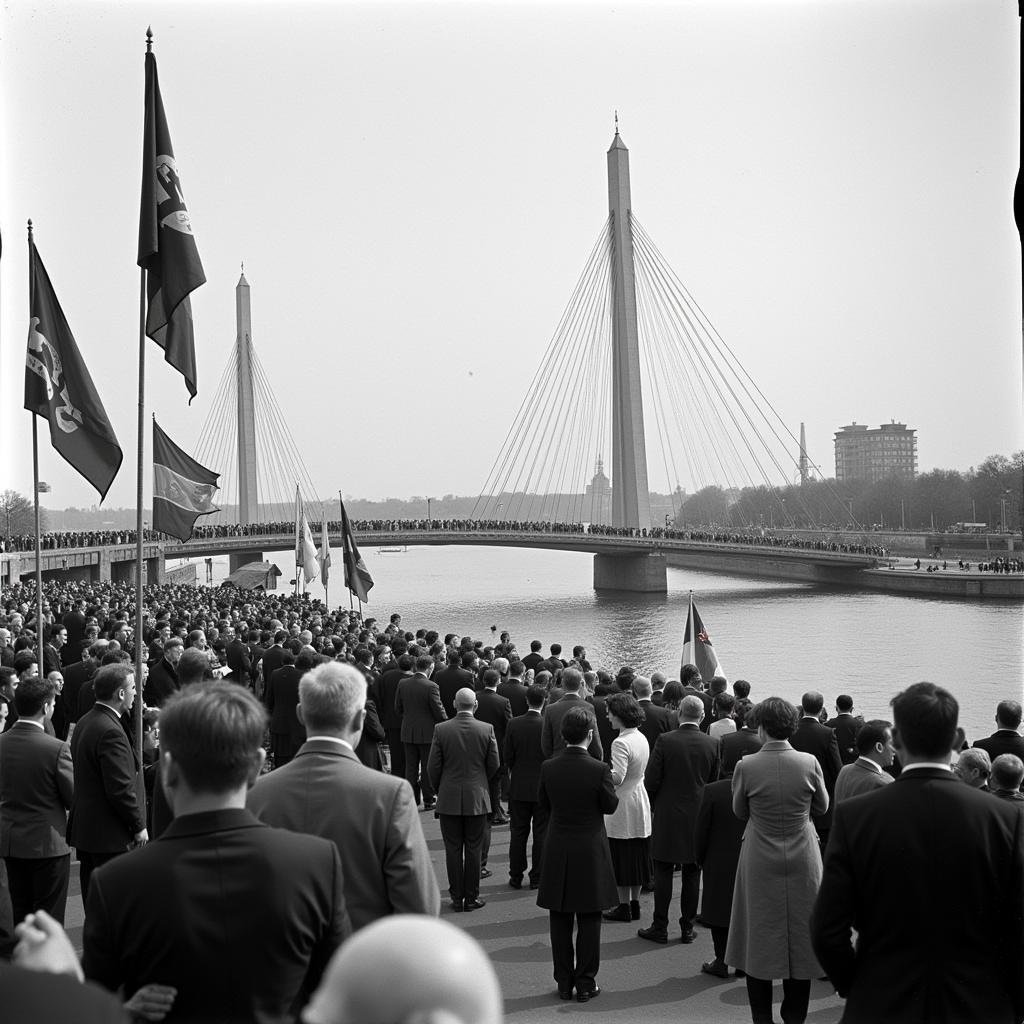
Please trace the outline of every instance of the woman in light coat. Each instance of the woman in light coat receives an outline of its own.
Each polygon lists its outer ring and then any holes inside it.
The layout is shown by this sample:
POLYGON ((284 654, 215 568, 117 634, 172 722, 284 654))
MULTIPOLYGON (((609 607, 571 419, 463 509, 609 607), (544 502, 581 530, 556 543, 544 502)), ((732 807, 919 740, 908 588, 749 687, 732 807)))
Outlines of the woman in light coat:
POLYGON ((640 918, 639 894, 643 885, 649 883, 651 878, 650 840, 652 821, 649 797, 644 784, 644 776, 650 752, 648 742, 638 728, 644 719, 644 712, 635 698, 625 693, 619 693, 608 698, 606 703, 607 713, 612 726, 618 733, 611 746, 611 775, 619 801, 616 811, 606 817, 605 824, 614 867, 619 904, 603 915, 605 920, 628 922, 640 918))
POLYGON ((796 708, 783 699, 771 697, 752 708, 747 723, 756 728, 764 744, 760 752, 746 755, 735 767, 732 785, 734 814, 747 821, 737 870, 725 962, 745 972, 753 1024, 772 1024, 772 978, 783 978, 784 996, 780 1013, 785 1024, 801 1024, 806 1019, 811 980, 823 974, 811 947, 809 920, 822 876, 821 852, 811 815, 825 812, 829 802, 822 770, 814 756, 793 750, 788 740, 800 721, 796 708))

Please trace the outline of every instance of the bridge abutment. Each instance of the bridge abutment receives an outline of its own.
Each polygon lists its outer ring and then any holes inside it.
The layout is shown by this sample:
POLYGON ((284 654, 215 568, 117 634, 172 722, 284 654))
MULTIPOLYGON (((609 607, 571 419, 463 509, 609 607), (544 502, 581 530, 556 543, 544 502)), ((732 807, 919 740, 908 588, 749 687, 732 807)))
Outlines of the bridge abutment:
POLYGON ((594 590, 601 590, 662 593, 667 593, 667 573, 665 556, 660 554, 620 555, 594 554, 594 590))

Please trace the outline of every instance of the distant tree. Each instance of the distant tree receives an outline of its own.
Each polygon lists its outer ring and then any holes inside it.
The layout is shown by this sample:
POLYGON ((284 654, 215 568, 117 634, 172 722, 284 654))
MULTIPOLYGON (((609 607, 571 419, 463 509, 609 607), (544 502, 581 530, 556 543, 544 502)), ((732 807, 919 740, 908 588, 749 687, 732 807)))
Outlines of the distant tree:
MULTIPOLYGON (((34 533, 34 503, 20 493, 11 489, 0 492, 0 535, 6 538, 34 533)), ((45 532, 47 527, 45 510, 40 509, 41 530, 45 532)))

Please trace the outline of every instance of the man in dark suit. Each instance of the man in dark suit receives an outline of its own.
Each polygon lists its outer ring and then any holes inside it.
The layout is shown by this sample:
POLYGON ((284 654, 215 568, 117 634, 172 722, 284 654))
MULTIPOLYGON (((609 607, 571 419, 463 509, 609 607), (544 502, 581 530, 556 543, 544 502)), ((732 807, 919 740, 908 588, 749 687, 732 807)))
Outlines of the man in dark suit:
POLYGON ((270 733, 275 767, 280 767, 289 762, 305 740, 305 730, 297 715, 299 682, 303 674, 314 666, 315 654, 302 649, 293 664, 290 660, 292 656, 290 651, 285 653, 283 666, 270 677, 265 694, 265 703, 270 716, 270 733))
POLYGON ((478 660, 474 652, 464 652, 451 655, 448 666, 438 671, 434 677, 438 685, 442 703, 448 718, 455 716, 454 698, 459 689, 466 688, 474 689, 475 676, 473 668, 478 660))
POLYGON ((511 706, 513 717, 517 717, 526 713, 528 707, 527 688, 523 682, 523 677, 525 670, 522 662, 517 659, 509 661, 508 676, 498 684, 497 693, 508 700, 511 706))
POLYGON ((151 669, 144 685, 144 699, 147 706, 154 707, 162 707, 166 702, 180 687, 177 670, 177 666, 184 652, 183 641, 177 637, 168 637, 163 646, 161 657, 151 669))
POLYGON ((227 643, 226 648, 226 662, 235 682, 247 688, 251 688, 254 671, 250 648, 243 638, 235 635, 233 628, 229 626, 225 629, 227 643))
POLYGON ((134 669, 123 663, 102 666, 93 679, 95 705, 81 719, 71 740, 70 750, 74 766, 74 793, 67 824, 67 843, 75 848, 80 865, 82 898, 88 897, 91 876, 94 870, 134 846, 144 845, 149 839, 145 819, 145 796, 138 758, 122 725, 122 713, 131 711, 136 697, 134 669))
POLYGON ((66 668, 80 659, 86 629, 85 604, 84 600, 76 599, 61 620, 66 632, 67 643, 61 650, 62 667, 66 668))
POLYGON ((591 756, 603 761, 604 751, 598 729, 598 724, 594 707, 581 697, 582 675, 577 669, 566 669, 561 678, 564 694, 560 699, 548 704, 543 716, 542 748, 545 758, 551 757, 554 753, 564 748, 564 741, 561 734, 561 721, 572 707, 581 707, 594 718, 593 736, 589 748, 591 756))
POLYGON ((704 707, 704 713, 700 726, 701 731, 707 733, 712 721, 713 701, 711 696, 703 689, 703 681, 699 671, 695 665, 688 664, 681 667, 680 681, 683 687, 683 696, 694 696, 701 700, 704 707))
POLYGON ((499 754, 499 771, 491 781, 491 798, 492 812, 489 824, 501 826, 508 823, 509 819, 502 807, 500 800, 501 787, 505 772, 503 751, 507 725, 513 718, 511 705, 508 699, 499 695, 497 691, 500 675, 496 669, 490 668, 483 673, 483 689, 478 692, 475 716, 478 720, 489 724, 493 727, 499 754))
MULTIPOLYGON (((282 629, 275 632, 272 645, 267 650, 261 659, 262 677, 262 688, 264 693, 274 672, 284 664, 284 644, 288 639, 288 632, 282 629)), ((256 694, 263 699, 263 694, 256 694)))
POLYGON ((853 697, 842 693, 836 699, 835 703, 837 714, 825 723, 828 728, 832 728, 835 733, 843 766, 851 764, 857 760, 858 754, 856 748, 856 735, 864 721, 862 717, 853 715, 853 697))
POLYGON ((83 965, 86 976, 110 989, 134 993, 142 984, 157 983, 176 989, 173 1018, 200 1021, 293 1021, 320 978, 331 955, 350 932, 339 852, 330 840, 267 827, 245 809, 246 794, 264 762, 262 742, 267 716, 252 694, 233 683, 217 681, 183 690, 161 713, 161 768, 175 818, 162 836, 147 847, 97 869, 86 903, 83 965))
POLYGON ((446 853, 446 863, 452 909, 457 912, 477 910, 486 904, 479 897, 480 872, 488 818, 491 812, 490 781, 498 772, 499 758, 493 727, 475 719, 476 695, 472 689, 464 688, 457 693, 455 701, 456 717, 436 726, 428 763, 430 780, 437 793, 437 810, 446 853))
POLYGON ((406 781, 365 768, 354 756, 353 745, 362 733, 366 689, 364 677, 353 668, 330 661, 311 670, 301 680, 299 712, 310 736, 287 767, 262 775, 248 794, 247 807, 266 824, 332 839, 341 857, 346 904, 354 931, 390 914, 438 914, 441 899, 413 796, 406 781))
POLYGON ((976 741, 972 746, 986 751, 993 762, 997 756, 1008 753, 1024 759, 1024 738, 1019 733, 1022 717, 1022 707, 1020 702, 1012 700, 1004 700, 997 705, 996 716, 997 731, 988 737, 976 741))
POLYGON ((822 770, 829 798, 829 807, 824 814, 811 816, 823 848, 827 842, 832 820, 835 786, 842 763, 835 731, 820 723, 819 718, 824 702, 822 694, 810 690, 801 697, 803 714, 796 731, 789 741, 795 750, 813 754, 818 761, 822 770))
POLYGON ((541 653, 543 643, 539 640, 532 640, 530 646, 530 653, 524 656, 522 660, 525 670, 533 670, 535 674, 540 670, 539 667, 545 659, 541 653))
POLYGON ((750 729, 746 724, 747 716, 754 705, 747 699, 738 699, 734 706, 732 716, 736 725, 736 731, 723 735, 719 740, 720 771, 723 778, 732 776, 736 765, 746 754, 755 753, 761 749, 762 743, 757 733, 750 729))
POLYGON ((68 736, 70 737, 82 714, 79 699, 84 686, 90 682, 100 666, 100 660, 109 642, 96 640, 87 650, 83 658, 69 666, 64 673, 64 685, 61 696, 64 707, 64 715, 68 725, 68 736))
POLYGON ((530 889, 536 888, 540 874, 547 817, 539 803, 538 790, 541 764, 544 760, 541 742, 543 728, 542 711, 546 695, 542 686, 533 685, 527 690, 528 709, 525 715, 514 717, 507 727, 504 743, 504 760, 510 774, 509 789, 510 839, 509 846, 509 883, 512 888, 520 889, 527 869, 527 841, 532 829, 532 866, 529 871, 530 889))
POLYGON ((843 1024, 904 1024, 909 1021, 950 1024, 967 1021, 1012 1024, 1024 1019, 1024 818, 1019 806, 961 784, 949 768, 959 710, 956 699, 943 688, 924 682, 910 686, 893 700, 894 740, 904 769, 892 785, 842 801, 836 808, 822 880, 811 921, 811 936, 817 959, 846 1003, 843 1024), (942 898, 954 877, 956 896, 942 898))
POLYGON ((652 926, 638 930, 639 937, 662 944, 667 943, 669 906, 672 898, 674 864, 681 864, 680 925, 684 944, 695 940, 694 926, 699 898, 700 872, 695 843, 696 822, 705 785, 717 779, 719 772, 718 743, 699 729, 704 706, 697 696, 689 695, 681 701, 679 729, 659 736, 645 771, 645 784, 652 803, 651 853, 654 864, 654 912, 652 926))
POLYGON ((652 752, 659 736, 672 730, 672 720, 668 711, 654 704, 652 698, 653 694, 651 681, 643 677, 636 677, 633 684, 633 691, 637 701, 644 713, 644 720, 638 728, 647 740, 652 752))
POLYGON ((402 679, 413 676, 415 661, 413 656, 403 652, 393 664, 382 673, 378 686, 378 710, 385 733, 390 757, 391 774, 400 778, 406 778, 406 760, 402 738, 402 717, 396 706, 396 698, 399 684, 402 679))
POLYGON ((617 900, 614 871, 603 817, 615 811, 618 803, 609 768, 603 761, 587 755, 592 736, 596 731, 585 702, 577 701, 560 721, 563 744, 561 751, 542 765, 538 795, 541 806, 549 817, 537 903, 549 912, 549 928, 554 974, 560 999, 571 999, 575 988, 577 1001, 585 1003, 601 993, 596 978, 600 963, 601 911, 617 900), (576 931, 575 951, 573 941, 574 926, 576 931))
POLYGON ((15 697, 20 717, 9 732, 0 737, 0 854, 6 863, 14 922, 21 922, 26 915, 42 908, 63 925, 69 879, 70 851, 64 837, 74 789, 74 770, 68 743, 47 735, 42 727, 46 717, 52 715, 56 693, 51 680, 36 678, 20 684, 15 697))
POLYGON ((434 664, 431 655, 420 655, 416 658, 414 675, 401 677, 396 694, 396 711, 401 720, 401 738, 405 755, 406 778, 411 785, 417 806, 422 792, 424 810, 433 810, 437 799, 426 768, 436 724, 447 720, 437 684, 430 679, 434 664))
POLYGON ((49 627, 48 632, 48 642, 44 645, 43 654, 44 659, 43 670, 41 674, 45 676, 54 671, 61 672, 62 666, 61 650, 67 646, 68 637, 66 628, 62 624, 49 627))

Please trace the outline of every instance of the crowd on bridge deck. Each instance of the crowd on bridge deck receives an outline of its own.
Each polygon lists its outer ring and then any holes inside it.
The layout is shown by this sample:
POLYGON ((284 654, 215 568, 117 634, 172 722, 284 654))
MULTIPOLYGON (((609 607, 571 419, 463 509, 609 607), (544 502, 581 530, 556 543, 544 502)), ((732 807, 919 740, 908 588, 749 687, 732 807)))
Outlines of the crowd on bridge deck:
MULTIPOLYGON (((166 708, 166 743, 172 744, 175 709, 189 704, 176 690, 194 679, 199 685, 182 691, 203 715, 214 716, 218 706, 208 701, 239 701, 230 692, 246 692, 269 708, 264 718, 243 707, 237 713, 261 724, 259 735, 269 748, 270 779, 297 778, 289 768, 322 748, 325 740, 306 740, 304 721, 292 713, 296 702, 311 716, 317 706, 300 683, 335 679, 324 673, 331 665, 344 668, 360 681, 359 702, 347 734, 361 774, 352 789, 376 793, 374 779, 402 789, 402 843, 408 840, 420 853, 403 865, 405 887, 420 893, 418 906, 401 905, 429 917, 438 913, 438 893, 415 809, 442 812, 442 831, 448 852, 451 911, 480 910, 479 886, 453 874, 451 824, 438 804, 433 764, 439 733, 461 710, 491 738, 496 766, 482 775, 482 792, 487 796, 482 832, 474 832, 471 840, 468 823, 460 841, 465 864, 478 864, 481 878, 493 874, 497 860, 487 860, 490 829, 510 824, 509 887, 522 891, 528 875, 542 906, 552 908, 552 938, 556 937, 553 884, 544 873, 544 858, 556 847, 557 807, 512 797, 516 768, 508 739, 524 716, 538 714, 540 730, 558 715, 563 743, 589 747, 607 776, 606 784, 626 800, 625 780, 634 755, 643 765, 658 763, 673 796, 666 810, 645 771, 633 772, 630 800, 646 801, 644 779, 650 792, 650 810, 626 818, 626 834, 640 841, 628 854, 621 845, 611 860, 601 852, 598 858, 615 875, 610 897, 604 897, 603 912, 578 914, 581 938, 586 915, 587 938, 581 945, 600 939, 600 918, 611 924, 636 920, 640 913, 640 891, 654 891, 654 924, 639 931, 639 939, 666 943, 669 905, 672 897, 672 862, 682 863, 681 919, 684 943, 699 939, 695 929, 700 871, 704 873, 705 902, 700 923, 710 930, 714 954, 701 969, 719 978, 730 978, 729 967, 746 964, 753 1019, 763 1016, 765 992, 758 982, 772 968, 755 966, 767 962, 730 941, 739 929, 751 942, 769 946, 792 931, 807 963, 787 983, 788 1019, 799 1021, 804 979, 821 977, 824 972, 809 951, 808 918, 821 874, 821 851, 828 874, 830 820, 821 807, 840 801, 856 786, 883 787, 900 774, 900 760, 894 755, 891 723, 885 720, 886 708, 862 709, 873 717, 866 721, 855 713, 853 697, 835 695, 835 715, 830 715, 821 694, 805 693, 793 706, 738 678, 731 686, 719 677, 705 682, 693 666, 684 666, 677 680, 655 672, 648 678, 625 666, 593 667, 582 644, 566 659, 557 643, 545 650, 539 639, 521 653, 507 632, 490 642, 424 627, 407 631, 399 613, 385 625, 344 608, 328 609, 317 598, 240 590, 166 584, 145 587, 144 636, 134 637, 134 591, 131 585, 74 581, 46 582, 42 623, 35 622, 34 588, 22 583, 0 589, 0 710, 7 712, 6 735, 15 727, 20 709, 59 745, 67 735, 82 737, 101 715, 121 713, 120 743, 151 769, 146 772, 152 795, 150 819, 129 845, 143 847, 149 835, 173 827, 174 807, 189 806, 176 788, 169 804, 152 766, 159 759, 160 718, 166 708), (814 804, 811 835, 819 842, 801 849, 800 870, 810 872, 801 887, 810 887, 810 897, 782 912, 782 920, 760 921, 753 903, 731 911, 708 907, 709 887, 730 892, 740 863, 742 822, 716 826, 718 840, 731 852, 710 858, 690 847, 665 853, 665 830, 693 835, 713 793, 724 794, 728 809, 731 787, 739 785, 741 757, 752 757, 766 740, 752 727, 791 719, 794 732, 788 732, 794 749, 805 751, 810 760, 799 763, 813 789, 817 786, 829 799, 814 804), (143 751, 133 751, 134 732, 128 727, 131 702, 109 694, 111 670, 128 679, 136 642, 144 645, 146 676, 139 689, 147 706, 143 751), (668 739, 694 729, 692 742, 701 744, 699 758, 689 768, 670 767, 668 739), (406 733, 412 692, 405 689, 420 680, 427 694, 426 737, 406 733), (35 633, 41 628, 45 640, 42 673, 37 670, 35 633), (32 695, 48 694, 53 715, 43 715, 32 695), (674 808, 676 793, 688 793, 686 808, 674 808), (531 857, 526 839, 533 828, 535 843, 531 857), (217 678, 240 685, 224 690, 217 678), (610 906, 617 886, 619 905, 610 906), (769 940, 755 929, 768 927, 769 940), (811 740, 799 739, 805 728, 811 740)), ((996 709, 997 731, 971 746, 960 729, 951 756, 962 781, 956 785, 991 791, 992 807, 1010 802, 1019 815, 1024 784, 1024 738, 1020 736, 1021 710, 1014 680, 1007 683, 1009 698, 996 709)), ((85 971, 115 990, 125 980, 135 933, 123 933, 124 945, 99 952, 90 945, 99 939, 90 915, 100 915, 100 903, 86 898, 85 971)), ((129 984, 129 1008, 137 1012, 144 1005, 158 1021, 171 1003, 201 1005, 212 997, 176 977, 177 992, 160 987, 168 978, 131 976, 143 985, 129 984)), ((346 886, 340 912, 346 919, 318 922, 332 936, 341 962, 350 946, 342 938, 357 923, 356 909, 367 902, 360 875, 346 886)), ((94 885, 125 885, 135 878, 132 857, 143 863, 142 848, 106 864, 97 857, 94 885)), ((555 975, 561 997, 587 1001, 599 993, 594 964, 566 989, 564 966, 555 950, 555 975)), ((169 876, 151 877, 152 891, 126 899, 141 903, 143 920, 149 908, 155 917, 156 941, 167 946, 163 930, 170 926, 159 891, 169 876)), ((366 819, 351 820, 327 838, 333 838, 343 861, 358 855, 352 849, 366 819)), ((292 829, 328 836, 322 821, 295 824, 293 805, 276 808, 292 829)), ((0 773, 0 821, 12 802, 7 794, 24 783, 0 773)), ((52 939, 41 916, 35 934, 21 930, 22 942, 43 947, 52 939)), ((83 742, 61 758, 73 759, 74 779, 88 771, 83 742)), ((211 952, 202 948, 201 929, 178 936, 190 955, 211 952)), ((191 892, 178 893, 182 920, 201 913, 191 892)), ((998 931, 998 942, 1010 941, 1010 954, 1021 950, 1021 935, 998 931)), ((273 944, 278 929, 268 920, 256 941, 273 944)), ((311 846, 292 851, 316 864, 319 851, 311 846)), ((24 876, 16 875, 17 903, 24 906, 24 876)), ((496 1024, 499 1017, 465 1018, 466 1024, 496 1024)), ((958 839, 970 844, 973 830, 956 827, 958 839)), ((1018 933, 1022 908, 1007 908, 1018 933)), ((1020 900, 1019 887, 992 901, 1020 900)), ((985 807, 973 802, 972 820, 985 818, 985 807)), ((246 1005, 245 985, 228 997, 246 1005)), ((375 915, 388 913, 386 906, 357 922, 368 927, 375 915)), ((59 921, 63 915, 63 896, 51 907, 59 921)), ((282 981, 280 994, 285 1003, 295 994, 282 981)), ((334 969, 322 976, 327 989, 337 980, 334 969)), ((309 879, 309 865, 295 868, 296 878, 309 879)), ((282 885, 292 885, 290 872, 274 874, 282 885)), ((385 978, 382 966, 375 980, 384 988, 394 977, 385 978)), ((749 898, 737 881, 735 902, 749 898)), ((998 964, 1006 949, 992 949, 993 960, 998 964)), ((3 924, 4 894, 0 889, 0 926, 3 924)), ((112 927, 104 904, 103 927, 112 927)), ((389 806, 395 804, 396 789, 389 790, 389 806)), ((849 978, 835 982, 849 992, 849 978)), ((906 892, 906 875, 900 877, 901 895, 906 892)), ((323 909, 328 916, 340 913, 337 907, 323 909)), ((319 735, 319 719, 308 719, 319 735)), ((373 885, 393 883, 378 876, 373 885)), ((973 938, 985 946, 990 937, 973 938)), ((991 985, 979 988, 991 997, 991 985)), ((331 1016, 309 1018, 331 1022, 331 1016)))
MULTIPOLYGON (((435 531, 442 532, 504 532, 583 535, 697 543, 741 545, 859 554, 886 558, 887 550, 881 546, 836 540, 806 539, 759 529, 740 531, 692 528, 688 529, 663 527, 643 528, 615 527, 601 524, 541 521, 519 521, 502 519, 425 518, 421 519, 360 519, 349 521, 356 534, 435 531)), ((84 531, 50 532, 41 536, 41 546, 44 550, 135 544, 136 533, 132 530, 118 531, 84 531)), ((196 525, 193 535, 197 540, 290 535, 294 533, 294 521, 275 521, 261 523, 196 525)), ((11 536, 6 551, 34 551, 34 541, 31 535, 11 536)), ((328 521, 328 532, 338 535, 342 530, 341 520, 328 521)), ((144 534, 145 541, 167 540, 160 534, 147 529, 144 534)), ((311 524, 314 535, 319 533, 319 524, 311 524)))

